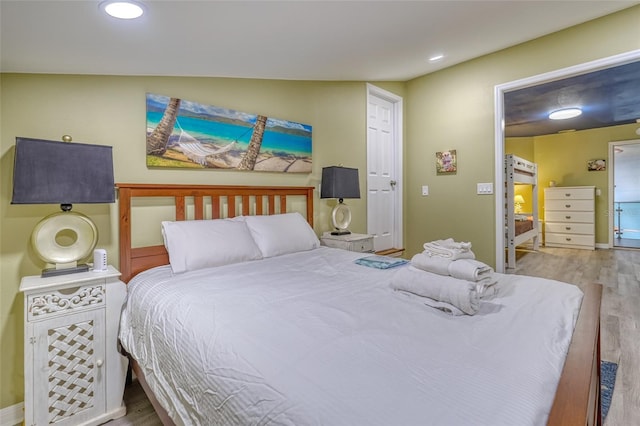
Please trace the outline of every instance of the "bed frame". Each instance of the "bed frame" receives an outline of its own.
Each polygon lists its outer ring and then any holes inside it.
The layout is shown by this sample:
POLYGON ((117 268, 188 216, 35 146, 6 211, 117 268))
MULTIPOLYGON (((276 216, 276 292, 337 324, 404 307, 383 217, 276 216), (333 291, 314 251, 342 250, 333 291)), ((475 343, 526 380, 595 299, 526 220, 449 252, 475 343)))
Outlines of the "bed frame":
MULTIPOLYGON (((142 197, 174 197, 176 220, 186 220, 186 199, 192 196, 195 207, 194 219, 204 219, 204 198, 211 197, 212 218, 221 218, 222 204, 227 206, 227 218, 237 214, 248 215, 275 214, 287 211, 287 197, 306 196, 306 218, 313 227, 313 187, 264 187, 185 185, 121 184, 116 184, 119 191, 120 237, 120 266, 123 281, 128 282, 135 274, 152 267, 169 264, 165 246, 131 247, 131 215, 132 199, 142 197)), ((581 287, 585 294, 548 422, 551 426, 584 425, 601 425, 600 400, 600 311, 602 286, 597 283, 581 287)), ((147 384, 140 368, 135 360, 131 359, 133 370, 164 425, 174 424, 147 384)))
POLYGON ((533 249, 538 250, 539 244, 538 205, 537 176, 537 165, 512 154, 505 155, 505 174, 506 178, 505 197, 505 237, 506 246, 508 251, 507 256, 507 268, 512 270, 516 268, 516 260, 515 251, 517 246, 529 240, 533 239, 533 249), (516 236, 515 216, 514 207, 515 190, 514 185, 531 185, 532 189, 532 203, 533 229, 516 236))

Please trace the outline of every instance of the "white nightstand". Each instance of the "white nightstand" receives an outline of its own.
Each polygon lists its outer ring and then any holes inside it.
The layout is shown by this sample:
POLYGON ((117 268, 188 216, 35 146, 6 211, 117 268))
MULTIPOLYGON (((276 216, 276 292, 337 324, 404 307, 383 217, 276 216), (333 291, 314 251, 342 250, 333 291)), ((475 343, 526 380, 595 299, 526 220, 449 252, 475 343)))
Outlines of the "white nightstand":
POLYGON ((321 244, 328 247, 338 248, 356 252, 373 252, 374 250, 373 236, 365 234, 357 234, 353 233, 344 235, 333 235, 329 232, 325 232, 321 238, 321 244))
POLYGON ((25 425, 97 425, 126 414, 123 397, 128 360, 118 352, 117 337, 121 308, 126 296, 126 285, 119 280, 120 272, 110 265, 105 272, 87 272, 49 277, 31 276, 22 278, 20 289, 25 294, 25 343, 24 347, 25 391, 25 425))

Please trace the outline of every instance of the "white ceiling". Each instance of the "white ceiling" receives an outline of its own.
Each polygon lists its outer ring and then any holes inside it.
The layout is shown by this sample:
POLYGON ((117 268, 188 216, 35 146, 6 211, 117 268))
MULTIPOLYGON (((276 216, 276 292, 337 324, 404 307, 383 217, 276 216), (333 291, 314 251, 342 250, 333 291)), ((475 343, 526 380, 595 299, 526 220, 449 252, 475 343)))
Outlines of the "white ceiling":
POLYGON ((0 0, 0 72, 132 75, 200 76, 311 80, 406 80, 569 27, 640 3, 640 1, 392 1, 195 1, 145 0, 147 12, 140 20, 128 21, 109 18, 99 9, 97 0, 45 1, 21 0, 0 0), (434 64, 428 62, 428 56, 443 52, 446 58, 434 64))

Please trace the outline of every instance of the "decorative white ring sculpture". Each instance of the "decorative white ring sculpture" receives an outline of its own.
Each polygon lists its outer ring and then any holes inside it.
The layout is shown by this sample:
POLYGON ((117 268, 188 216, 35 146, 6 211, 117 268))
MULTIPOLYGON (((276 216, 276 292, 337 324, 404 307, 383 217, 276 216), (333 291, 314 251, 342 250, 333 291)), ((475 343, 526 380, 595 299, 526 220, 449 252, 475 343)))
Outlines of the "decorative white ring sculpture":
POLYGON ((37 224, 32 233, 31 238, 32 245, 36 253, 40 258, 46 262, 56 264, 62 264, 76 262, 87 257, 91 254, 97 243, 98 235, 98 231, 93 221, 83 214, 71 211, 55 213, 44 218, 37 224), (70 245, 63 245, 59 244, 57 239, 60 234, 66 232, 75 235, 75 239, 70 245))
POLYGON ((347 230, 351 221, 351 213, 349 207, 341 202, 336 205, 332 211, 332 223, 335 228, 340 231, 343 232, 347 230))

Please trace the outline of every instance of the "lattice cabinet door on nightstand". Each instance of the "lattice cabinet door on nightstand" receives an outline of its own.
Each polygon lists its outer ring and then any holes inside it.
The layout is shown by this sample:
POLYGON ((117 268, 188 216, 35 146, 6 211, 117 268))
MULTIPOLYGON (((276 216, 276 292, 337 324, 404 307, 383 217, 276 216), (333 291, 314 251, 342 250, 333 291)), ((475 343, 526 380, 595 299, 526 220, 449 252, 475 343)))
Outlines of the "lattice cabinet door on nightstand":
POLYGON ((126 286, 118 278, 120 273, 111 266, 106 271, 78 273, 44 278, 37 276, 23 278, 20 287, 25 296, 25 425, 97 425, 126 414, 126 409, 122 400, 128 360, 117 351, 117 335, 120 311, 126 295, 126 286))

